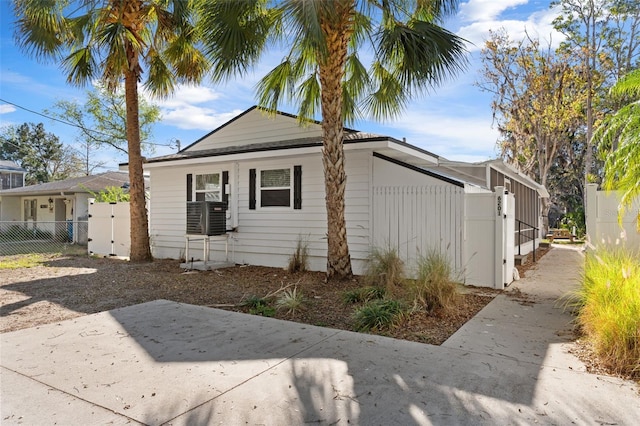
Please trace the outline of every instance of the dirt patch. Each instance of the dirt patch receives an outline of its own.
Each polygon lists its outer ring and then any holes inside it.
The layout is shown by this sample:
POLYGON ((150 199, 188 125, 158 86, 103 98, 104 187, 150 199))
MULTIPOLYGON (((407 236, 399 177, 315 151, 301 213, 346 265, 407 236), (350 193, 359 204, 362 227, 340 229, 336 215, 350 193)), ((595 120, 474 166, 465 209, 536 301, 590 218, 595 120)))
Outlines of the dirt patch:
MULTIPOLYGON (((238 266, 207 272, 183 271, 175 260, 159 260, 149 264, 139 264, 111 259, 80 257, 63 257, 49 259, 41 266, 0 271, 0 333, 52 323, 85 315, 160 299, 242 312, 250 312, 242 303, 252 296, 262 297, 287 286, 294 287, 304 295, 304 307, 291 315, 284 310, 275 312, 275 318, 346 330, 353 330, 353 312, 357 305, 343 303, 343 292, 364 286, 359 277, 349 280, 326 283, 324 274, 315 272, 289 273, 281 269, 255 266, 238 266)), ((380 333, 391 337, 434 344, 440 344, 485 306, 498 292, 483 288, 465 287, 458 306, 447 312, 437 311, 430 314, 423 311, 408 315, 398 327, 380 333)))

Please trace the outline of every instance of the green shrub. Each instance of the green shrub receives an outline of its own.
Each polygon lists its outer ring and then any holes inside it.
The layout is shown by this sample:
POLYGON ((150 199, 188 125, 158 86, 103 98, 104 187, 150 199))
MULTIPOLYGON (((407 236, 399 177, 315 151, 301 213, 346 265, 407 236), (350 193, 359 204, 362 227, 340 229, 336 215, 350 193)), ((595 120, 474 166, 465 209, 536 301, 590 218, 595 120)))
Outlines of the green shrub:
POLYGON ((302 239, 302 237, 298 237, 297 244, 294 253, 290 256, 287 269, 289 273, 296 272, 303 272, 308 270, 308 241, 302 239))
POLYGON ((359 288, 347 291, 343 293, 342 297, 345 304, 352 304, 371 301, 369 300, 381 299, 385 297, 386 293, 385 289, 380 287, 369 286, 359 288))
POLYGON ((242 305, 249 308, 249 313, 255 315, 259 315, 267 317, 273 317, 276 311, 274 307, 270 306, 268 301, 266 299, 255 296, 250 296, 242 305))
POLYGON ((384 249, 373 247, 368 258, 368 264, 365 276, 365 282, 371 286, 377 286, 385 288, 388 294, 394 294, 404 284, 405 278, 404 262, 400 258, 396 249, 391 247, 384 249))
POLYGON ((409 281, 408 287, 416 307, 424 308, 428 311, 439 309, 447 310, 455 306, 459 297, 457 286, 453 279, 453 271, 451 265, 447 256, 438 250, 430 249, 425 255, 421 255, 418 259, 417 266, 417 279, 409 281))
POLYGON ((304 297, 301 291, 298 291, 296 287, 284 291, 278 298, 275 303, 277 310, 286 310, 288 315, 293 315, 304 307, 304 297))
POLYGON ((397 324, 402 318, 405 312, 402 303, 396 300, 388 299, 372 300, 356 310, 354 314, 354 326, 357 331, 385 330, 397 324))
POLYGON ((640 379, 640 254, 617 249, 587 253, 582 286, 577 293, 578 322, 587 339, 592 343, 596 353, 603 363, 615 372, 640 379))
POLYGON ((90 191, 91 195, 95 198, 95 202, 100 203, 107 203, 126 202, 130 202, 130 195, 124 188, 115 186, 110 186, 101 190, 97 193, 90 191))

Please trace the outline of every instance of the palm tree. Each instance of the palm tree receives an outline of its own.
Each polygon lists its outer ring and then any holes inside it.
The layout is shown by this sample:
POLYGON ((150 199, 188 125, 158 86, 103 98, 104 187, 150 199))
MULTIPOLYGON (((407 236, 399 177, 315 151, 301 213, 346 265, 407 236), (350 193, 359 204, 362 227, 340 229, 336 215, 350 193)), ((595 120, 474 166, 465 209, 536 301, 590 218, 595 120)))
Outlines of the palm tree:
POLYGON ((16 40, 23 50, 37 58, 60 62, 70 84, 81 86, 100 78, 112 91, 124 81, 126 108, 126 133, 128 149, 131 212, 131 250, 130 257, 132 261, 147 261, 151 260, 140 138, 138 83, 146 72, 145 87, 155 96, 165 96, 172 92, 176 83, 182 82, 191 83, 199 82, 208 69, 208 61, 196 47, 198 35, 194 26, 192 0, 13 0, 17 21, 16 40))
POLYGON ((402 111, 410 97, 438 84, 461 69, 464 64, 464 41, 437 24, 456 9, 457 0, 279 0, 210 1, 204 0, 200 3, 205 51, 214 62, 214 78, 225 78, 244 72, 256 63, 271 43, 283 42, 289 48, 282 62, 258 83, 259 104, 273 112, 283 97, 299 104, 299 117, 303 121, 313 118, 320 108, 322 119, 323 159, 326 200, 328 249, 327 260, 327 278, 344 277, 352 274, 345 219, 345 195, 346 181, 343 136, 344 123, 369 115, 375 119, 393 118, 402 111), (372 57, 368 69, 361 60, 360 55, 372 57))
MULTIPOLYGON (((601 152, 605 155, 605 170, 604 187, 608 190, 620 190, 624 191, 621 203, 622 208, 619 217, 621 221, 625 208, 630 208, 634 200, 640 196, 640 69, 636 69, 617 82, 611 89, 611 96, 630 98, 631 102, 624 106, 615 113, 605 118, 594 134, 594 138, 599 144, 601 152)), ((640 232, 640 213, 637 222, 637 227, 640 232)))

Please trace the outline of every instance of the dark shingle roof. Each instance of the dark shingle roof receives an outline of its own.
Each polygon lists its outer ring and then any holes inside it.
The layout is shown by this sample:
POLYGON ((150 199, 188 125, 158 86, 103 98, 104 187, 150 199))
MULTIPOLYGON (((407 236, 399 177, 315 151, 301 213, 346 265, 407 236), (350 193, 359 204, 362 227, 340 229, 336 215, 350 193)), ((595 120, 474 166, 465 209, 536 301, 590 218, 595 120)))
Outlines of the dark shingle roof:
MULTIPOLYGON (((236 146, 224 147, 204 150, 184 151, 184 150, 177 153, 148 159, 146 163, 152 163, 181 160, 194 158, 213 157, 236 154, 300 148, 304 148, 317 146, 318 147, 322 146, 322 137, 311 137, 291 140, 277 141, 236 146)), ((436 157, 434 154, 417 147, 411 145, 403 141, 377 134, 363 132, 345 131, 344 140, 344 144, 362 143, 380 141, 390 141, 436 157)), ((127 163, 121 163, 122 167, 127 163)))
POLYGON ((26 170, 15 163, 11 161, 5 160, 0 160, 0 171, 24 172, 26 172, 26 170))

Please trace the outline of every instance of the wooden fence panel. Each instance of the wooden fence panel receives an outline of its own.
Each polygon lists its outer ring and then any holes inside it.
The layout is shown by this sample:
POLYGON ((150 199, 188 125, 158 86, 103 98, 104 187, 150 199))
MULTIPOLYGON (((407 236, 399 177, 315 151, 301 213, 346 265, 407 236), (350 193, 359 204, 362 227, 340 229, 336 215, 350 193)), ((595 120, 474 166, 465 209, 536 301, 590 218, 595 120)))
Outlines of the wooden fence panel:
POLYGON ((463 267, 463 248, 464 192, 462 188, 451 186, 428 186, 424 187, 373 187, 373 220, 372 233, 374 246, 382 248, 390 247, 396 248, 410 270, 414 267, 416 258, 432 249, 446 253, 456 271, 461 271, 463 267))

